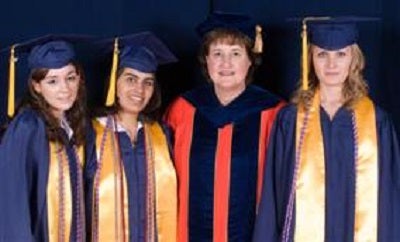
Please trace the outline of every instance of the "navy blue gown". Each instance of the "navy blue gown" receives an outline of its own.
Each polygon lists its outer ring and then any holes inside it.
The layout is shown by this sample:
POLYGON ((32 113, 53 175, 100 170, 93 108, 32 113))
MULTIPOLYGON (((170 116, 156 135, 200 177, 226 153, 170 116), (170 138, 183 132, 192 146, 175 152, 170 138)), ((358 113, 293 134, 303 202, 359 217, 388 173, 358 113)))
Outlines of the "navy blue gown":
MULTIPOLYGON (((1 142, 0 151, 0 241, 14 241, 18 242, 39 241, 49 241, 47 202, 46 194, 47 188, 50 158, 49 151, 49 141, 46 135, 45 122, 38 113, 31 109, 26 109, 15 117, 8 127, 1 142)), ((73 145, 67 141, 66 149, 68 157, 70 180, 72 188, 76 187, 77 174, 76 163, 73 145)), ((70 237, 70 241, 76 241, 76 204, 74 203, 72 207, 72 225, 70 237)), ((72 201, 75 201, 76 194, 76 190, 72 189, 72 201)))
POLYGON ((174 159, 177 170, 179 185, 179 241, 204 242, 202 241, 223 240, 218 236, 225 235, 228 241, 250 241, 252 236, 258 200, 257 195, 258 188, 261 192, 261 174, 265 158, 260 153, 264 154, 267 142, 275 116, 282 105, 282 101, 276 96, 269 92, 252 85, 247 86, 245 90, 229 104, 225 106, 220 104, 212 85, 205 85, 186 93, 175 101, 167 112, 166 119, 173 131, 174 137, 174 159), (230 167, 225 171, 221 170, 224 165, 230 167), (226 130, 231 130, 231 134, 227 134, 226 130), (220 222, 225 220, 225 224, 220 222))
MULTIPOLYGON (((351 119, 351 113, 342 106, 331 120, 325 111, 321 107, 320 116, 325 154, 326 186, 325 241, 335 241, 348 242, 353 241, 354 233, 354 184, 355 180, 354 169, 354 143, 351 119)), ((295 161, 296 106, 290 105, 281 110, 275 123, 267 156, 267 161, 261 203, 259 209, 253 240, 255 242, 280 241, 284 224, 286 207, 288 202, 295 161)), ((378 205, 378 242, 400 241, 400 155, 398 143, 393 125, 387 113, 375 106, 377 132, 379 168, 378 205)), ((290 241, 293 241, 293 223, 291 233, 290 241)))
MULTIPOLYGON (((127 183, 129 230, 129 236, 128 241, 146 241, 146 230, 147 216, 146 212, 147 200, 147 175, 148 173, 146 153, 145 136, 144 128, 142 127, 137 131, 136 140, 133 144, 126 131, 121 128, 118 128, 116 134, 119 146, 121 159, 122 160, 125 177, 127 183)), ((85 179, 86 187, 86 204, 87 217, 92 219, 93 213, 93 198, 94 182, 97 166, 97 157, 95 152, 91 152, 92 156, 88 160, 88 167, 85 179)), ((104 133, 96 133, 95 129, 91 129, 90 138, 88 144, 92 150, 100 150, 99 144, 96 145, 96 135, 101 137, 104 133)), ((166 139, 167 145, 170 144, 170 133, 168 129, 164 124, 160 124, 166 139)), ((93 225, 89 219, 87 225, 90 229, 93 225)), ((105 126, 97 121, 96 121, 96 125, 105 126)), ((171 148, 168 146, 167 148, 171 153, 171 148)), ((112 160, 107 160, 103 162, 112 162, 112 160)), ((157 236, 157 226, 155 229, 155 233, 157 236)), ((110 147, 106 147, 106 149, 113 149, 110 147)), ((101 132, 105 132, 103 127, 101 132)), ((176 194, 171 194, 171 196, 176 196, 176 194)))

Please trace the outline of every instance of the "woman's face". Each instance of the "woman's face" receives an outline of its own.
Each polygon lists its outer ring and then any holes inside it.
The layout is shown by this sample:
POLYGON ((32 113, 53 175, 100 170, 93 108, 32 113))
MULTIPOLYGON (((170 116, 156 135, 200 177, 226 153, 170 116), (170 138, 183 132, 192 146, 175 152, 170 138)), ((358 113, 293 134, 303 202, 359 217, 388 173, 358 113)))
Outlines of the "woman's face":
POLYGON ((331 51, 317 47, 318 46, 312 46, 312 58, 315 71, 317 78, 319 79, 320 85, 329 86, 342 86, 349 74, 351 62, 353 57, 352 52, 351 46, 346 47, 338 50, 331 51))
POLYGON ((61 118, 65 111, 69 110, 73 105, 76 100, 80 82, 80 78, 74 65, 70 64, 58 69, 50 69, 44 79, 37 82, 32 80, 32 84, 35 91, 41 95, 50 106, 52 112, 56 117, 61 118))
POLYGON ((250 67, 252 63, 247 53, 245 46, 236 44, 230 44, 220 40, 217 40, 210 44, 209 51, 206 57, 206 61, 208 73, 215 87, 216 87, 222 90, 226 89, 233 90, 238 89, 242 90, 246 84, 246 77, 250 67))
POLYGON ((123 112, 127 112, 138 115, 141 111, 145 108, 152 96, 154 91, 155 79, 154 73, 146 73, 130 68, 124 68, 123 72, 122 72, 117 81, 117 96, 120 108, 123 112))

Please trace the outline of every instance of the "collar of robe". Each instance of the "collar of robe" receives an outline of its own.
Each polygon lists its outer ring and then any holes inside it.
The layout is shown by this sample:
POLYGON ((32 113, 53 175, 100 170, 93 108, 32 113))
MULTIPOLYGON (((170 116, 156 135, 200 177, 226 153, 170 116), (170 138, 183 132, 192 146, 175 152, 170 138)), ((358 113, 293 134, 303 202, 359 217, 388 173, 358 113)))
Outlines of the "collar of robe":
POLYGON ((245 118, 252 113, 256 113, 268 108, 276 106, 281 101, 278 97, 272 94, 267 91, 253 85, 248 85, 244 91, 227 105, 221 105, 214 91, 213 85, 209 84, 198 89, 184 94, 184 98, 190 102, 191 104, 195 106, 199 113, 215 127, 218 128, 222 127, 227 124, 236 122, 245 118))

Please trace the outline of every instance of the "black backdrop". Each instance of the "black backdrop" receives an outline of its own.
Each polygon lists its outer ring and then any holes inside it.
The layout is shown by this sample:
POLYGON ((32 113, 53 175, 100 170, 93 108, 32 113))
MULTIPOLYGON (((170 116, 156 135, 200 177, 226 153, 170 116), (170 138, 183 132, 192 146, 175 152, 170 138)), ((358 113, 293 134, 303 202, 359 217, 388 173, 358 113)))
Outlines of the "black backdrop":
MULTIPOLYGON (((202 82, 196 56, 199 42, 194 31, 196 24, 203 20, 209 11, 243 12, 252 16, 263 26, 264 31, 265 51, 263 55, 263 63, 256 75, 256 84, 269 89, 287 99, 295 87, 299 72, 300 47, 299 36, 300 27, 298 23, 287 21, 288 18, 310 15, 354 15, 379 17, 380 21, 364 23, 360 24, 360 44, 366 56, 367 62, 366 77, 370 87, 370 92, 374 101, 391 113, 398 130, 400 130, 400 101, 396 100, 400 93, 399 75, 400 71, 400 0, 224 0, 204 0, 200 1, 168 0, 67 0, 9 0, 1 2, 0 27, 0 50, 14 43, 49 33, 74 33, 91 34, 101 37, 108 37, 147 30, 155 32, 176 54, 180 60, 179 63, 161 68, 159 78, 162 83, 164 98, 164 107, 178 94, 202 82)), ((87 65, 87 82, 90 108, 100 103, 104 92, 104 69, 94 69, 92 65, 87 65)), ((0 121, 4 122, 6 118, 7 61, 8 57, 3 53, 0 57, 0 121)), ((26 81, 26 74, 22 60, 18 65, 17 97, 21 97, 26 81)))

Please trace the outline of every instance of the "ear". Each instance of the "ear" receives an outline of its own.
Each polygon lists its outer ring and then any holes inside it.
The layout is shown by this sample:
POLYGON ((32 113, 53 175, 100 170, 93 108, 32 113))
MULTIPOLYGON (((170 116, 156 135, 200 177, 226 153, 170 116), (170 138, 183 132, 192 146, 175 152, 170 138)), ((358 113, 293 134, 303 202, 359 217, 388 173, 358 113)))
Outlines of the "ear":
POLYGON ((41 93, 41 87, 40 83, 32 80, 32 82, 31 80, 32 86, 35 92, 36 91, 37 93, 41 93))

